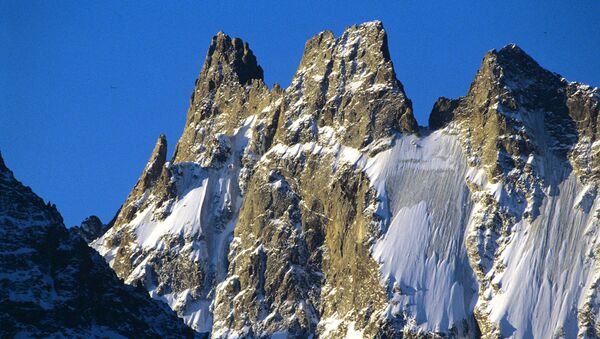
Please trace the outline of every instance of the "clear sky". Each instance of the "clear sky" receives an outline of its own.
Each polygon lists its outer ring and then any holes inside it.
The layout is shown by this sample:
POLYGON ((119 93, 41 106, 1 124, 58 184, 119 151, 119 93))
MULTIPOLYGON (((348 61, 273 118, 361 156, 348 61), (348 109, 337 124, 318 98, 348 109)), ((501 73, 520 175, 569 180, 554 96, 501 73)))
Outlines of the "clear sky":
POLYGON ((147 160, 156 139, 162 131, 168 136, 170 153, 183 130, 189 97, 212 36, 220 30, 248 41, 264 70, 267 83, 289 84, 301 57, 305 41, 318 32, 328 29, 339 35, 346 26, 376 19, 381 20, 388 33, 390 51, 398 77, 413 102, 417 120, 424 126, 434 101, 440 96, 455 97, 465 94, 485 52, 514 41, 545 67, 571 80, 600 86, 600 0, 567 1, 561 0, 537 1, 330 1, 199 1, 149 2, 127 1, 0 1, 0 150, 6 162, 18 178, 46 200, 56 203, 68 226, 78 223, 86 216, 96 213, 105 223, 112 217, 135 183, 147 160))

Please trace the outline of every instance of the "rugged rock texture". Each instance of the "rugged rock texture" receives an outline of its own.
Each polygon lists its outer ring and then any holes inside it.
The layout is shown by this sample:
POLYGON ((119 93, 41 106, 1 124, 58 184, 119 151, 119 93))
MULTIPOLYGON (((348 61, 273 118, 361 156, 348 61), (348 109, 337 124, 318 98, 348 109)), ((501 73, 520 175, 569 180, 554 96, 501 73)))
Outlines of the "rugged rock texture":
POLYGON ((166 305, 148 298, 145 291, 123 284, 98 254, 86 244, 82 238, 64 227, 62 218, 53 205, 45 203, 27 187, 17 181, 0 157, 0 333, 5 337, 168 337, 176 338, 192 337, 193 333, 166 305))
POLYGON ((127 283, 145 287, 153 297, 164 300, 199 333, 210 333, 214 337, 399 337, 564 337, 596 336, 599 322, 597 244, 598 203, 596 197, 598 176, 596 135, 600 97, 598 89, 567 81, 541 67, 515 44, 487 53, 466 96, 456 99, 440 98, 434 105, 428 130, 417 128, 410 102, 395 75, 387 47, 387 38, 380 21, 349 27, 337 38, 330 32, 320 33, 307 42, 301 63, 288 89, 268 88, 262 80, 262 70, 246 43, 219 33, 212 42, 191 98, 186 125, 170 163, 158 143, 147 167, 122 208, 113 227, 92 244, 127 283))
MULTIPOLYGON (((334 152, 318 151, 309 148, 291 149, 279 144, 261 160, 250 184, 235 230, 235 235, 229 254, 229 277, 218 288, 215 301, 215 322, 213 336, 240 335, 260 336, 286 329, 292 334, 302 337, 327 330, 321 321, 335 318, 362 329, 368 326, 368 335, 381 334, 378 322, 383 322, 383 310, 386 304, 385 289, 379 283, 378 267, 369 252, 371 241, 378 231, 380 219, 376 214, 376 195, 365 174, 356 173, 354 166, 336 161, 334 152)), ((327 334, 345 334, 345 327, 327 334)))
MULTIPOLYGON (((176 147, 173 163, 192 161, 197 162, 206 167, 212 166, 223 161, 229 151, 223 141, 219 136, 223 134, 232 134, 247 117, 261 113, 266 119, 264 128, 271 129, 273 112, 277 109, 269 104, 278 105, 279 88, 275 87, 271 94, 263 81, 263 72, 247 43, 237 38, 233 39, 223 33, 218 33, 213 39, 190 100, 190 105, 187 115, 186 127, 176 147)), ((271 132, 264 130, 265 147, 268 147, 271 132)))
POLYGON ((229 254, 228 278, 218 287, 215 302, 213 336, 249 335, 260 336, 281 332, 304 337, 318 332, 325 336, 344 335, 349 330, 364 331, 365 335, 382 335, 386 333, 386 290, 380 285, 376 262, 369 255, 371 245, 379 230, 382 218, 376 214, 377 194, 370 186, 368 177, 358 171, 355 165, 342 159, 345 147, 362 148, 374 155, 389 147, 391 139, 399 132, 415 133, 417 129, 410 102, 404 94, 402 86, 395 76, 387 48, 387 38, 380 22, 374 22, 348 28, 338 39, 330 32, 321 33, 307 42, 302 60, 283 101, 282 123, 276 133, 275 144, 258 162, 244 198, 229 254), (330 329, 329 322, 338 324, 340 328, 330 329))
POLYGON ((101 236, 109 229, 109 225, 103 224, 101 220, 97 216, 93 215, 83 220, 80 225, 73 227, 69 230, 75 233, 82 237, 87 243, 89 243, 101 236))
POLYGON ((286 143, 308 142, 318 139, 319 131, 327 127, 332 129, 334 137, 343 144, 359 149, 367 146, 377 139, 391 136, 396 132, 417 133, 417 124, 412 113, 412 103, 407 99, 401 83, 397 80, 389 54, 386 34, 380 21, 349 27, 339 38, 335 38, 331 32, 326 31, 315 36, 306 43, 303 58, 290 86, 286 92, 286 110, 282 140, 286 143))
POLYGON ((434 112, 439 116, 454 117, 448 127, 458 132, 471 168, 466 180, 472 194, 475 205, 467 231, 466 244, 471 262, 479 283, 479 298, 474 311, 484 337, 515 335, 540 337, 559 336, 573 337, 578 333, 592 333, 599 312, 592 311, 596 294, 593 281, 598 218, 596 200, 597 188, 594 143, 597 117, 600 100, 599 91, 577 83, 569 83, 558 75, 545 70, 517 46, 509 45, 498 51, 493 50, 486 55, 467 95, 446 105, 449 109, 436 105, 434 112), (588 301, 581 305, 585 295, 588 301))
MULTIPOLYGON (((346 164, 343 171, 331 168, 338 161, 335 156, 342 144, 337 137, 356 147, 364 147, 373 154, 387 149, 396 133, 417 133, 411 105, 395 75, 387 48, 387 37, 380 22, 351 27, 337 40, 331 33, 323 33, 310 40, 292 85, 284 91, 276 85, 270 92, 262 80, 262 71, 247 44, 220 33, 214 37, 192 95, 186 126, 171 162, 163 163, 160 178, 148 181, 148 172, 155 160, 156 148, 146 169, 122 208, 114 227, 94 243, 118 274, 130 284, 142 284, 156 297, 166 301, 199 332, 209 332, 216 322, 223 333, 247 333, 242 320, 229 319, 229 308, 217 304, 209 308, 215 297, 224 298, 235 297, 241 290, 256 291, 264 288, 243 279, 238 293, 224 291, 236 269, 253 270, 249 263, 232 266, 229 261, 236 255, 228 249, 232 239, 251 227, 272 228, 267 219, 254 226, 247 224, 261 213, 259 209, 241 208, 245 200, 261 202, 264 198, 256 187, 268 183, 268 173, 258 163, 270 162, 279 163, 273 170, 280 170, 283 177, 304 175, 306 184, 293 186, 297 190, 295 218, 304 219, 304 229, 296 230, 294 246, 278 244, 280 258, 268 268, 282 276, 292 266, 308 272, 268 292, 268 300, 252 310, 241 302, 230 307, 244 307, 249 319, 255 320, 264 313, 296 314, 297 302, 311 292, 313 301, 306 302, 307 311, 298 311, 299 320, 282 321, 280 314, 272 321, 252 327, 250 331, 268 334, 290 327, 290 333, 315 333, 322 312, 329 316, 339 310, 351 320, 361 318, 360 328, 381 319, 370 315, 385 306, 385 289, 378 285, 377 265, 369 256, 369 246, 375 235, 379 219, 372 211, 375 201, 366 176, 353 177, 354 167, 346 164), (269 153, 275 143, 284 147, 315 141, 332 149, 325 154, 312 156, 309 167, 298 159, 283 164, 276 153, 269 153), (339 214, 339 219, 333 223, 310 216, 311 209, 297 204, 302 199, 317 207, 339 214), (357 283, 343 280, 350 272, 368 274, 375 290, 360 289, 357 283), (341 174, 337 186, 312 199, 309 185, 315 191, 341 174), (358 239, 344 233, 348 223, 357 225, 358 239), (322 303, 318 291, 323 284, 331 302, 322 303), (356 313, 351 305, 354 299, 359 300, 362 308, 356 313), (279 293, 289 294, 289 303, 284 305, 279 293), (282 258, 298 257, 298 264, 291 264, 282 258), (328 193, 333 194, 341 202, 333 204, 328 193), (326 251, 327 245, 335 247, 334 256, 326 251), (331 276, 324 284, 323 269, 331 276), (294 285, 301 281, 305 288, 299 289, 294 285), (381 296, 372 301, 372 292, 381 296), (351 192, 360 186, 361 192, 351 192), (355 211, 347 215, 346 208, 355 211)), ((266 232, 264 242, 270 258, 273 239, 295 227, 295 221, 283 230, 275 229, 266 232)), ((243 242, 235 246, 240 251, 259 244, 243 242)))

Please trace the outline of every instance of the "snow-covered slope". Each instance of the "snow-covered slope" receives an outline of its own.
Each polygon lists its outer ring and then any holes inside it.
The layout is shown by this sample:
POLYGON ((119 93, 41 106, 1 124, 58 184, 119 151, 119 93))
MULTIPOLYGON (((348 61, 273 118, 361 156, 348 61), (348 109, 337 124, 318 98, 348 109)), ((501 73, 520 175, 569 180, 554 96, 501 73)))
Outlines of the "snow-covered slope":
MULTIPOLYGON (((504 265, 503 271, 495 275, 492 281, 499 291, 492 296, 485 311, 489 313, 490 321, 500 324, 500 333, 517 337, 545 337, 558 336, 575 337, 578 331, 578 313, 583 304, 585 292, 592 282, 592 270, 595 260, 593 252, 597 242, 597 217, 592 213, 586 212, 576 206, 577 195, 582 194, 583 188, 572 174, 554 188, 560 191, 559 195, 547 195, 540 208, 540 215, 532 222, 526 219, 522 219, 512 226, 512 233, 503 252, 496 260, 504 265)), ((595 201, 591 207, 595 212, 598 206, 595 201)))
POLYGON ((211 332, 213 337, 384 337, 415 336, 547 338, 556 337, 597 336, 600 310, 599 266, 596 261, 598 210, 597 193, 599 176, 597 132, 600 90, 568 81, 542 68, 514 44, 486 55, 467 95, 456 100, 440 98, 433 107, 429 129, 416 127, 410 102, 395 75, 387 47, 387 36, 380 21, 350 27, 337 39, 331 32, 320 33, 307 42, 302 60, 289 88, 267 88, 262 79, 262 69, 246 43, 219 33, 212 42, 191 98, 186 125, 170 163, 166 159, 166 138, 160 137, 143 173, 121 209, 112 228, 92 244, 127 283, 145 287, 154 298, 165 301, 199 333, 211 332))
POLYGON ((457 136, 443 131, 436 131, 422 137, 406 136, 398 139, 393 148, 378 154, 368 163, 366 170, 382 198, 389 203, 389 222, 384 233, 373 245, 373 255, 381 264, 382 278, 387 279, 391 293, 390 310, 392 314, 407 312, 412 327, 426 331, 445 332, 449 329, 456 328, 457 333, 466 334, 466 330, 475 328, 471 314, 476 299, 478 286, 469 263, 464 243, 467 224, 472 208, 469 190, 464 179, 467 172, 466 162, 457 136))
MULTIPOLYGON (((151 194, 142 196, 146 207, 138 211, 133 220, 123 226, 134 235, 137 260, 132 263, 132 269, 125 281, 131 284, 141 280, 152 296, 165 301, 182 316, 185 321, 200 332, 209 332, 212 325, 212 316, 209 310, 211 300, 199 294, 193 285, 180 290, 165 289, 161 283, 156 281, 154 265, 162 260, 155 253, 171 254, 179 260, 190 262, 199 271, 197 276, 189 279, 202 285, 203 276, 211 273, 209 279, 223 279, 226 273, 226 251, 242 201, 238 180, 241 169, 240 160, 251 136, 251 128, 255 117, 250 117, 230 136, 220 135, 219 139, 232 153, 220 164, 219 168, 205 167, 193 162, 185 162, 165 165, 171 175, 170 180, 174 185, 175 198, 162 206, 157 206, 157 198, 151 194), (220 211, 227 211, 227 219, 222 218, 220 211), (163 219, 156 217, 160 212, 167 216, 163 219)), ((112 266, 117 255, 118 248, 102 247, 104 241, 117 235, 121 228, 114 227, 92 243, 112 266)), ((185 284, 173 280, 172 284, 185 284)), ((177 265, 169 268, 177 269, 177 265)))

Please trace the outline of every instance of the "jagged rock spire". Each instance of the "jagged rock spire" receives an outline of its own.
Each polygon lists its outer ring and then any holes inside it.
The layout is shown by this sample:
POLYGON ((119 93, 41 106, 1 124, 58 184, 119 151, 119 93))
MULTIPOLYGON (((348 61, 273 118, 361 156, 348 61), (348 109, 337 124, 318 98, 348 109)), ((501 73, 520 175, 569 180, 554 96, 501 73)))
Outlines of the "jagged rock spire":
POLYGON ((211 107, 216 91, 227 92, 228 97, 232 91, 237 91, 240 87, 248 85, 254 80, 258 80, 263 84, 263 72, 262 67, 258 65, 257 60, 247 42, 242 41, 240 38, 232 38, 223 32, 219 32, 212 39, 203 65, 200 73, 195 83, 195 87, 190 99, 190 107, 188 111, 188 124, 211 115, 218 114, 211 107))
POLYGON ((165 134, 160 134, 159 138, 158 138, 150 158, 138 183, 140 190, 144 190, 151 186, 160 176, 163 168, 166 162, 167 150, 167 140, 165 134))
POLYGON ((106 232, 108 225, 104 224, 100 219, 100 218, 94 215, 91 215, 83 220, 80 225, 77 225, 69 229, 73 232, 80 235, 84 239, 86 243, 89 243, 96 239, 106 232))
POLYGON ((165 134, 160 134, 153 149, 149 160, 136 184, 123 205, 115 219, 115 223, 119 224, 131 219, 142 205, 143 201, 139 200, 143 197, 144 192, 156 185, 163 176, 163 171, 167 170, 165 168, 167 152, 167 140, 165 134))
POLYGON ((245 42, 238 38, 232 38, 222 32, 218 32, 212 39, 202 70, 198 79, 198 84, 205 86, 209 90, 213 89, 230 76, 234 76, 240 84, 245 85, 253 79, 258 79, 263 80, 263 69, 258 65, 257 60, 247 42, 245 42))
POLYGON ((227 133, 238 127, 239 123, 250 115, 257 114, 278 95, 270 95, 269 90, 263 80, 263 70, 258 64, 255 56, 247 43, 238 38, 232 38, 220 31, 212 40, 200 74, 197 78, 187 114, 186 127, 175 149, 173 162, 192 161, 201 161, 206 155, 204 146, 212 141, 216 133, 227 133))
POLYGON ((431 130, 436 130, 444 127, 450 122, 451 122, 454 116, 454 111, 458 106, 460 100, 455 100, 443 97, 439 97, 435 103, 430 115, 428 123, 431 130))
MULTIPOLYGON (((196 82, 187 116, 186 128, 175 149, 173 162, 206 160, 207 145, 213 144, 216 133, 230 133, 245 119, 251 115, 271 115, 270 121, 278 123, 276 135, 279 142, 289 143, 316 141, 319 137, 319 129, 324 127, 332 128, 335 140, 343 144, 357 148, 370 147, 378 139, 391 137, 396 132, 413 133, 418 131, 417 123, 413 115, 412 106, 396 76, 389 52, 386 33, 381 22, 375 21, 349 27, 338 39, 329 31, 322 32, 307 42, 301 62, 289 88, 283 93, 276 86, 270 93, 263 81, 263 72, 247 43, 219 32, 213 39, 201 72, 196 82), (279 100, 283 96, 283 105, 279 100)), ((274 136, 268 135, 264 140, 271 140, 274 136)))
POLYGON ((381 22, 375 21, 349 27, 337 38, 328 30, 315 36, 307 42, 300 65, 287 92, 286 100, 290 108, 286 115, 290 125, 296 127, 292 122, 302 116, 311 115, 313 124, 305 124, 305 129, 291 129, 286 136, 287 142, 295 142, 316 137, 312 126, 331 126, 338 130, 337 136, 344 144, 359 148, 365 147, 378 138, 389 136, 394 132, 402 132, 415 133, 418 127, 412 112, 412 102, 406 97, 402 85, 397 79, 389 53, 386 33, 381 22))

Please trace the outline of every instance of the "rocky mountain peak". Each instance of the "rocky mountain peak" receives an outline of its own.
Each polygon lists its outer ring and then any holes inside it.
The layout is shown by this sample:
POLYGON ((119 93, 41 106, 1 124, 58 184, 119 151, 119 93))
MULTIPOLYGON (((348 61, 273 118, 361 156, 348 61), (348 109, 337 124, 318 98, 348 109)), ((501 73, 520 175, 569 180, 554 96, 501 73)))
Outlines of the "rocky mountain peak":
POLYGON ((271 98, 268 88, 263 80, 263 70, 258 64, 255 56, 247 43, 238 38, 232 38, 220 31, 212 40, 203 66, 190 99, 190 104, 187 115, 186 128, 175 149, 174 162, 189 161, 196 161, 208 156, 203 145, 214 141, 218 133, 230 133, 238 126, 240 122, 251 114, 259 112, 269 104, 271 98))
POLYGON ((531 170, 533 166, 525 161, 532 162, 536 155, 552 153, 563 159, 576 141, 577 132, 567 104, 566 90, 567 82, 558 75, 544 69, 531 57, 515 44, 510 44, 498 50, 491 50, 486 54, 466 96, 454 100, 441 98, 434 105, 430 118, 430 128, 435 129, 448 125, 451 121, 464 132, 464 142, 469 145, 469 150, 473 152, 472 165, 483 164, 490 179, 502 176, 515 168, 531 170))
POLYGON ((473 119, 477 116, 481 123, 489 123, 502 129, 508 126, 512 126, 517 130, 527 125, 531 131, 536 129, 534 125, 556 125, 562 123, 570 126, 569 119, 569 111, 565 104, 568 83, 557 74, 546 70, 542 67, 528 54, 515 44, 510 44, 498 50, 494 49, 486 53, 466 96, 456 99, 440 98, 435 104, 430 116, 430 128, 435 129, 440 128, 459 117, 469 117, 473 119), (540 120, 531 120, 537 116, 540 120))
POLYGON ((503 47, 499 50, 493 50, 487 53, 483 59, 493 63, 504 71, 499 75, 513 80, 524 79, 534 79, 540 81, 548 80, 548 78, 556 78, 556 74, 545 69, 535 60, 522 49, 514 43, 512 43, 503 47))
POLYGON ((506 67, 515 66, 528 66, 532 69, 536 68, 540 68, 539 64, 521 48, 514 43, 510 43, 497 50, 493 49, 487 53, 484 59, 488 58, 492 58, 492 56, 496 56, 497 63, 506 67))
POLYGON ((212 89, 227 77, 234 74, 240 84, 245 85, 253 79, 258 79, 263 80, 263 71, 252 51, 247 43, 238 38, 232 38, 223 32, 219 32, 213 37, 204 63, 202 72, 199 79, 199 83, 203 80, 207 82, 208 89, 212 89))
POLYGON ((337 39, 332 32, 328 30, 322 32, 309 39, 305 45, 304 54, 299 69, 300 70, 305 66, 309 66, 324 53, 332 52, 333 55, 336 51, 338 57, 345 57, 349 60, 362 59, 370 58, 374 66, 380 63, 391 62, 387 39, 387 35, 382 24, 379 20, 358 25, 353 25, 345 29, 337 39))
MULTIPOLYGON (((192 97, 187 123, 172 161, 162 166, 160 178, 145 191, 135 186, 112 228, 92 243, 126 283, 144 287, 157 299, 165 300, 196 332, 216 338, 277 336, 334 338, 347 336, 378 337, 490 337, 519 336, 550 337, 568 328, 592 326, 598 322, 598 265, 593 250, 597 245, 597 187, 587 183, 600 177, 598 132, 599 90, 568 82, 545 70, 515 44, 487 53, 468 93, 457 99, 439 98, 430 119, 431 130, 418 135, 411 104, 395 74, 382 23, 373 22, 347 28, 339 37, 326 30, 307 41, 302 60, 290 86, 284 90, 275 85, 271 92, 261 80, 243 83, 233 60, 243 60, 247 45, 221 34, 216 35, 192 97), (540 311, 529 306, 540 305, 553 316, 535 321, 540 311), (593 281, 592 288, 571 289, 575 281, 593 281), (569 255, 550 255, 560 249, 569 255), (548 275, 549 285, 538 279, 548 275), (507 301, 518 307, 506 309, 507 301), (569 312, 571 319, 558 319, 569 312), (580 253, 590 253, 583 261, 580 253)), ((154 168, 154 154, 139 182, 154 168)))
POLYGON ((487 99, 502 98, 501 103, 511 110, 515 110, 518 102, 525 108, 529 110, 551 110, 557 105, 557 101, 564 100, 559 93, 566 83, 560 76, 543 68, 528 54, 515 44, 510 44, 498 50, 491 50, 485 56, 475 79, 472 84, 470 92, 480 98, 487 93, 487 99))
POLYGON ((304 142, 316 139, 321 128, 331 127, 336 140, 359 149, 365 147, 378 139, 391 136, 395 132, 415 133, 418 127, 412 113, 412 103, 406 96, 402 85, 397 79, 389 53, 386 33, 381 22, 376 21, 349 27, 337 38, 328 30, 316 35, 307 42, 300 65, 286 93, 286 101, 288 106, 285 143, 304 142))

